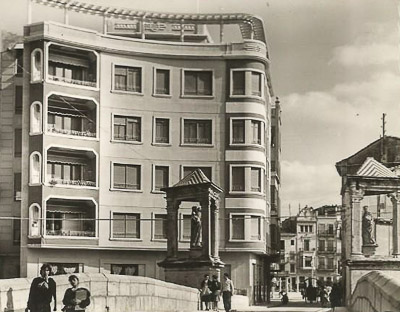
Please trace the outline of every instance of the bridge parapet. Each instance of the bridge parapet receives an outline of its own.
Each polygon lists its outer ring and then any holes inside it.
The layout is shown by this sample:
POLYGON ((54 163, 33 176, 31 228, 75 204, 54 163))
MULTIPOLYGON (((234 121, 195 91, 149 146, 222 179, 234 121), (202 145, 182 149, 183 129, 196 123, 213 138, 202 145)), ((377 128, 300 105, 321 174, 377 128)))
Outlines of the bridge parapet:
POLYGON ((391 312, 400 311, 400 272, 390 272, 390 275, 381 271, 373 271, 366 274, 358 280, 354 291, 351 297, 349 308, 351 312, 391 312))
MULTIPOLYGON (((198 297, 199 293, 197 289, 187 287, 150 278, 133 276, 125 276, 97 273, 82 274, 76 274, 80 280, 80 286, 88 288, 91 293, 91 303, 86 312, 96 311, 119 312, 152 311, 156 312, 173 311, 196 311, 198 306, 198 297)), ((26 307, 30 286, 32 279, 24 278, 8 279, 0 280, 0 311, 24 312, 26 307)), ((57 284, 57 311, 60 311, 62 307, 62 300, 66 289, 70 287, 68 280, 68 275, 52 276, 57 284)))

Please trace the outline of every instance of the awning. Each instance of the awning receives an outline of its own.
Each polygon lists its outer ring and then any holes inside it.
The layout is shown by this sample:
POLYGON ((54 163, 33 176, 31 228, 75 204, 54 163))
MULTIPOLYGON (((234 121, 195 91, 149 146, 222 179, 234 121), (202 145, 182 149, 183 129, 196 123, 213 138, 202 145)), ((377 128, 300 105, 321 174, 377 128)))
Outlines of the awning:
POLYGON ((86 117, 84 114, 73 114, 60 112, 50 111, 47 113, 54 115, 62 116, 73 117, 81 118, 86 117))
POLYGON ((85 59, 81 59, 75 58, 69 56, 59 55, 52 53, 50 53, 49 58, 50 61, 52 62, 65 64, 75 66, 88 68, 89 66, 89 61, 85 59))

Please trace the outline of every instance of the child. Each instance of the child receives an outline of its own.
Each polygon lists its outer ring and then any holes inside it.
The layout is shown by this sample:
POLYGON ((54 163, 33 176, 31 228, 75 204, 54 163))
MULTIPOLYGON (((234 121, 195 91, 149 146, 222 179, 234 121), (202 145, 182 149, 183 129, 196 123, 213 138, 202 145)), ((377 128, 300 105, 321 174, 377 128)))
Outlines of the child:
POLYGON ((65 293, 63 301, 64 307, 61 311, 70 312, 79 311, 84 312, 86 307, 90 304, 90 293, 87 289, 83 288, 78 288, 79 282, 79 278, 75 275, 71 275, 68 279, 72 287, 67 289, 65 293))

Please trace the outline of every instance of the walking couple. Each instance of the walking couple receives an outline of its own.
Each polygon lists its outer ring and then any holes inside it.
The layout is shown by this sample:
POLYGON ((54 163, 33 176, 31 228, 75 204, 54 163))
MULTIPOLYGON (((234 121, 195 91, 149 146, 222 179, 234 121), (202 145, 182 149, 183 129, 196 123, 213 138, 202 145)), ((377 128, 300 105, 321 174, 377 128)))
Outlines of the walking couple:
MULTIPOLYGON (((50 312, 51 310, 50 303, 54 297, 54 307, 53 311, 57 311, 56 287, 56 283, 50 276, 51 270, 51 266, 45 263, 40 270, 40 276, 34 279, 33 280, 30 289, 28 303, 25 311, 36 312, 50 312)), ((64 307, 63 307, 62 311, 67 312, 77 311, 84 312, 86 307, 90 304, 90 292, 85 288, 79 288, 79 278, 75 275, 70 275, 68 279, 72 287, 68 288, 65 292, 63 300, 64 307)))

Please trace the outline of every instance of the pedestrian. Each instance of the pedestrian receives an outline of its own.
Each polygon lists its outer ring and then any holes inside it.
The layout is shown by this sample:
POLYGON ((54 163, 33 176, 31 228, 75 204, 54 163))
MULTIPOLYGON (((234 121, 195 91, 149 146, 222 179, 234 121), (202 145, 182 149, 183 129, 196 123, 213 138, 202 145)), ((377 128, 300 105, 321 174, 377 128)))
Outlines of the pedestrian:
POLYGON ((211 280, 210 282, 210 277, 207 273, 206 275, 205 273, 203 281, 202 281, 200 286, 201 306, 201 310, 202 308, 202 304, 204 301, 205 309, 207 312, 210 308, 211 295, 210 286, 211 280))
POLYGON ((51 310, 50 303, 54 297, 54 311, 56 311, 57 304, 56 299, 56 283, 50 276, 51 270, 51 266, 48 264, 43 264, 40 270, 40 276, 33 279, 30 289, 27 305, 26 311, 35 312, 50 312, 51 310))
POLYGON ((228 312, 231 310, 231 298, 234 292, 234 286, 232 281, 229 277, 228 273, 224 273, 224 280, 222 284, 222 291, 224 307, 225 311, 228 312))
POLYGON ((64 307, 63 307, 62 311, 66 312, 70 312, 79 311, 84 312, 86 308, 90 303, 90 291, 85 288, 79 288, 79 278, 75 275, 71 275, 68 279, 72 287, 68 288, 65 292, 63 300, 64 307))
POLYGON ((335 311, 335 308, 341 305, 341 291, 338 284, 336 283, 334 283, 331 291, 329 297, 331 303, 332 311, 335 311))
POLYGON ((220 300, 221 290, 222 286, 220 280, 219 282, 218 277, 217 275, 213 275, 212 278, 213 278, 210 284, 209 288, 211 292, 211 299, 213 306, 212 305, 213 310, 218 310, 218 303, 220 300))

